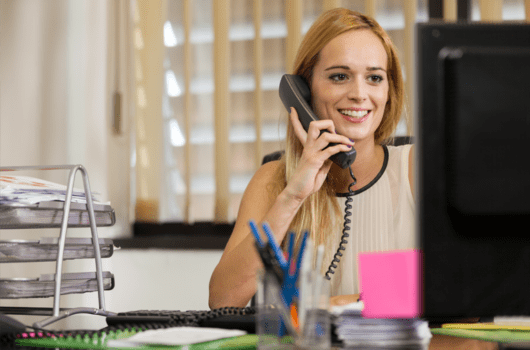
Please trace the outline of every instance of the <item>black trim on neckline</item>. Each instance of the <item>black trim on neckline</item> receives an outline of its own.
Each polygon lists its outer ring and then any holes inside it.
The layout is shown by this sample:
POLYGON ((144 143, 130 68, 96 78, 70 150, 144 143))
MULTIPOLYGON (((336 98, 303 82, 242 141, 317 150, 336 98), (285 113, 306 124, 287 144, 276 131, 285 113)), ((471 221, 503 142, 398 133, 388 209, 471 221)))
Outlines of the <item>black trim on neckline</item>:
MULTIPOLYGON (((368 184, 362 188, 352 192, 352 195, 357 195, 367 190, 373 186, 380 179, 384 173, 387 167, 389 158, 389 153, 386 145, 381 145, 383 146, 384 154, 384 160, 383 165, 381 169, 374 179, 368 184)), ((347 197, 351 194, 349 193, 336 193, 337 198, 338 197, 347 197)))

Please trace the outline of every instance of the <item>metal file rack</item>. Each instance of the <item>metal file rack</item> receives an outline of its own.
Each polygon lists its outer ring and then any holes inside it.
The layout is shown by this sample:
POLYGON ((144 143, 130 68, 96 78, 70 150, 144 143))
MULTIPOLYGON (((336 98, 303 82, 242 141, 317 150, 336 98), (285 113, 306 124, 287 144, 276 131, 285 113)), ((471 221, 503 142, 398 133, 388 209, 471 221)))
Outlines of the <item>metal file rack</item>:
POLYGON ((104 292, 114 288, 114 276, 109 272, 103 272, 101 259, 112 256, 113 249, 112 240, 98 238, 97 226, 112 226, 115 222, 114 210, 108 205, 94 204, 86 169, 81 165, 61 165, 57 166, 38 166, 0 167, 0 171, 53 170, 70 170, 65 201, 54 201, 42 202, 31 205, 21 205, 0 204, 0 229, 56 228, 60 227, 60 234, 58 238, 43 238, 39 240, 23 241, 18 240, 0 241, 0 263, 46 261, 56 261, 56 274, 42 275, 38 278, 30 278, 0 279, 0 299, 54 297, 53 308, 7 307, 0 307, 0 313, 38 315, 51 315, 51 317, 35 323, 34 327, 41 328, 71 315, 83 313, 106 316, 116 315, 106 310, 104 292), (99 308, 82 307, 67 309, 60 309, 60 294, 92 292, 98 291, 99 308), (97 271, 93 272, 63 274, 63 259, 94 258, 97 271), (72 202, 72 198, 75 176, 78 171, 81 172, 86 200, 86 204, 72 202), (67 227, 91 227, 91 238, 66 238, 67 227))

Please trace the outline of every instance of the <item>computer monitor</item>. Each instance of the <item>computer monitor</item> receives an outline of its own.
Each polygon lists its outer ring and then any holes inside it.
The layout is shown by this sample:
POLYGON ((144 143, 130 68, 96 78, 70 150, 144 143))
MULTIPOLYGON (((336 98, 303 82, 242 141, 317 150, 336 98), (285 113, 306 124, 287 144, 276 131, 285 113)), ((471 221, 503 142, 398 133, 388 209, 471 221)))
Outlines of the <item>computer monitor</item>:
POLYGON ((530 28, 530 24, 519 23, 452 23, 431 22, 417 24, 417 90, 418 94, 417 151, 417 184, 418 228, 424 261, 424 274, 423 316, 427 318, 514 316, 530 316, 530 28))

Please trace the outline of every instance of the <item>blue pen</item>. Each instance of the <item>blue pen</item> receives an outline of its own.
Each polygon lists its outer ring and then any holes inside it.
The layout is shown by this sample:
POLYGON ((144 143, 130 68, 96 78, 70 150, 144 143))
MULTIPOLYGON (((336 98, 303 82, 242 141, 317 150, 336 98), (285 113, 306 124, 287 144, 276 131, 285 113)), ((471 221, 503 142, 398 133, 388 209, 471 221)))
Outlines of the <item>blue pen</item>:
POLYGON ((306 230, 303 235, 299 250, 297 259, 296 272, 298 273, 300 272, 302 263, 303 255, 305 251, 307 239, 309 235, 309 231, 306 230))
POLYGON ((249 224, 251 231, 254 236, 256 248, 264 266, 266 270, 270 270, 276 277, 279 284, 283 284, 284 274, 285 276, 284 269, 280 265, 276 259, 271 253, 265 246, 260 236, 258 227, 254 221, 250 219, 249 224))
MULTIPOLYGON (((295 269, 294 256, 295 236, 294 232, 290 232, 288 240, 288 252, 287 267, 284 274, 284 278, 283 282, 281 286, 281 295, 283 303, 290 312, 293 303, 294 298, 298 296, 298 290, 296 286, 296 282, 298 273, 295 269)), ((280 329, 280 335, 284 335, 286 330, 285 325, 282 321, 282 325, 280 329)), ((293 322, 290 318, 288 322, 293 322)))
POLYGON ((288 267, 287 268, 287 263, 282 251, 276 242, 272 233, 270 226, 266 223, 265 222, 261 224, 264 231, 267 236, 269 244, 273 251, 275 256, 283 270, 286 271, 288 267))
POLYGON ((290 232, 289 236, 288 251, 288 260, 287 258, 288 264, 288 274, 290 275, 294 274, 293 268, 295 267, 293 262, 294 260, 294 232, 290 232))
POLYGON ((258 227, 254 220, 250 220, 249 223, 249 225, 251 229, 251 231, 254 236, 256 241, 259 246, 260 247, 264 247, 264 244, 260 236, 258 227))
POLYGON ((268 239, 268 244, 264 244, 259 235, 259 231, 254 221, 250 220, 249 223, 252 232, 255 238, 256 246, 261 257, 264 262, 266 269, 272 269, 272 271, 276 276, 281 287, 281 306, 279 306, 282 316, 278 337, 286 334, 286 325, 291 332, 295 332, 294 328, 290 319, 289 310, 292 298, 292 293, 291 288, 285 288, 285 284, 289 285, 294 284, 289 280, 288 267, 280 247, 276 243, 271 230, 268 224, 264 223, 263 222, 262 227, 266 234, 268 239))
POLYGON ((305 231, 301 242, 297 258, 296 264, 295 266, 294 259, 294 233, 290 233, 289 250, 289 271, 286 275, 286 277, 282 286, 284 290, 284 297, 286 302, 290 304, 295 297, 299 297, 299 288, 296 287, 296 283, 299 277, 301 268, 303 254, 304 254, 307 239, 309 234, 308 231, 305 231))
POLYGON ((294 258, 294 232, 289 233, 288 258, 288 265, 286 273, 284 275, 285 277, 282 286, 282 294, 287 305, 289 306, 292 302, 294 296, 298 294, 295 286, 297 278, 298 273, 295 269, 294 258))

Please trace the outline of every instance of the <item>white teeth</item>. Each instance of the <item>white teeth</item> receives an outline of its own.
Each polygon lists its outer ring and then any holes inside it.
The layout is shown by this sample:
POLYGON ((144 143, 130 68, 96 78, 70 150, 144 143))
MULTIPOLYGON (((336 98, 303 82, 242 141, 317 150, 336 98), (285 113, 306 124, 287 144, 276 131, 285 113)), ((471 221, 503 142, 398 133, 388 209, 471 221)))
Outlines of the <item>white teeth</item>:
POLYGON ((361 118, 370 112, 367 110, 360 111, 348 110, 339 110, 340 112, 341 113, 348 116, 356 118, 361 118))

